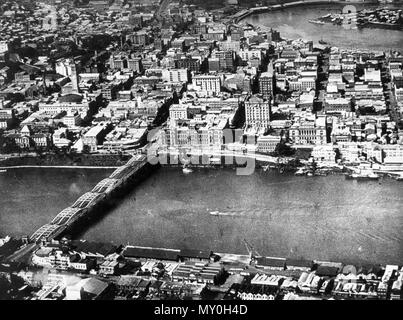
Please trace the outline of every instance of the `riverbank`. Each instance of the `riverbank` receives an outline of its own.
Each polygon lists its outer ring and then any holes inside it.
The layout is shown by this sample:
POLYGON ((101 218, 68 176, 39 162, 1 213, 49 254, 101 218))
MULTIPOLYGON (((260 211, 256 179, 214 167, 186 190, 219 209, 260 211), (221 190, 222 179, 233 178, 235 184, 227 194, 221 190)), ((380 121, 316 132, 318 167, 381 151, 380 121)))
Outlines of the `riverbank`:
POLYGON ((47 154, 43 155, 39 155, 35 156, 31 155, 15 156, 0 160, 0 169, 44 167, 63 168, 81 168, 85 169, 98 168, 116 168, 122 166, 130 159, 131 155, 118 155, 82 154, 47 154))
POLYGON ((375 5, 379 3, 376 1, 348 1, 350 2, 335 0, 336 1, 328 0, 309 0, 305 1, 287 2, 270 6, 256 7, 245 9, 238 13, 233 16, 234 22, 237 23, 241 22, 244 19, 252 15, 281 10, 289 8, 305 6, 320 5, 329 4, 352 5, 356 4, 363 5, 375 5))
POLYGON ((17 169, 36 168, 45 168, 64 169, 115 169, 119 167, 117 166, 69 166, 62 165, 60 166, 55 166, 47 165, 49 166, 33 165, 24 165, 20 166, 12 166, 0 167, 0 170, 17 169))
MULTIPOLYGON (((313 259, 301 257, 283 257, 271 256, 266 258, 281 260, 287 260, 294 261, 298 260, 308 262, 312 262, 312 265, 317 265, 324 264, 342 267, 348 265, 354 265, 358 268, 363 265, 375 265, 382 268, 391 263, 385 262, 380 263, 372 262, 355 262, 349 259, 338 261, 333 260, 331 261, 325 261, 322 259, 313 259)), ((0 238, 2 244, 0 247, 0 263, 5 261, 9 262, 8 257, 13 254, 16 250, 20 250, 26 246, 24 238, 4 236, 4 239, 0 238)), ((219 261, 225 265, 240 264, 251 265, 251 258, 250 254, 237 252, 217 252, 210 248, 211 249, 205 249, 206 252, 212 252, 220 257, 219 261)), ((124 252, 125 245, 112 242, 104 242, 90 241, 83 239, 75 239, 74 241, 90 242, 94 246, 107 246, 119 248, 123 248, 121 252, 124 252)), ((155 247, 147 247, 132 245, 129 246, 132 247, 146 249, 151 251, 170 252, 178 252, 183 248, 177 247, 178 248, 155 247)), ((284 270, 278 269, 272 274, 281 274, 281 272, 287 270, 287 266, 285 266, 284 270)), ((140 255, 135 258, 141 259, 151 258, 146 254, 143 256, 140 255)), ((270 271, 262 269, 261 272, 266 273, 270 273, 270 271)), ((53 240, 54 245, 60 242, 57 240, 53 240)), ((198 248, 189 249, 191 251, 195 251, 200 249, 198 248)), ((66 238, 68 242, 73 240, 66 238)), ((138 254, 142 254, 140 250, 138 254)), ((150 259, 154 260, 158 261, 158 259, 150 259)), ((24 259, 28 261, 29 259, 24 259)))
POLYGON ((403 24, 400 17, 400 10, 395 9, 377 8, 376 9, 370 10, 366 9, 357 11, 357 12, 348 14, 342 13, 329 13, 314 20, 310 20, 309 22, 322 24, 326 23, 341 26, 341 25, 346 26, 351 29, 364 28, 375 28, 397 30, 403 30, 403 24))

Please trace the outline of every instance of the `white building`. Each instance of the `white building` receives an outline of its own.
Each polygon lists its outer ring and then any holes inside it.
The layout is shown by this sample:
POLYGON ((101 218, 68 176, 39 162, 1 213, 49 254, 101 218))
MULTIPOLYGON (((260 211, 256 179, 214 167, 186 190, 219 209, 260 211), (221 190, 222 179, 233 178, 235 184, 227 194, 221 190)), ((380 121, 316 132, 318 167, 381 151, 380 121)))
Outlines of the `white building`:
POLYGON ((193 76, 192 83, 194 87, 198 87, 202 91, 204 91, 211 94, 218 94, 221 90, 221 81, 219 76, 207 75, 201 75, 197 76, 193 76))
POLYGON ((56 72, 57 73, 65 77, 69 77, 71 76, 73 72, 73 67, 74 63, 75 62, 70 59, 64 59, 56 62, 55 68, 56 72))
POLYGON ((242 50, 238 51, 238 54, 240 58, 244 61, 248 61, 254 58, 258 58, 260 62, 262 59, 262 54, 261 50, 257 49, 255 50, 242 50))
POLYGON ((343 143, 339 145, 340 156, 341 155, 343 161, 350 163, 356 163, 360 161, 359 159, 362 153, 362 150, 357 143, 343 143))
POLYGON ((82 120, 80 115, 76 112, 74 113, 69 113, 61 119, 63 124, 69 128, 75 127, 80 125, 81 121, 82 120))
POLYGON ((367 82, 380 82, 381 80, 381 71, 374 68, 366 68, 364 72, 364 81, 367 82))
POLYGON ((8 43, 5 41, 0 41, 0 54, 3 54, 8 52, 8 43))
POLYGON ((299 91, 316 90, 316 79, 313 77, 299 77, 299 78, 291 80, 289 80, 289 89, 292 91, 299 91))
POLYGON ((280 142, 282 137, 278 136, 268 135, 266 136, 259 136, 257 139, 257 149, 259 152, 266 153, 274 152, 276 147, 280 142))
POLYGON ((403 146, 401 145, 383 145, 382 148, 384 155, 384 163, 387 164, 403 164, 403 146))
POLYGON ((100 141, 100 138, 104 132, 105 128, 103 125, 98 125, 94 127, 93 127, 82 137, 83 143, 84 145, 89 147, 91 153, 92 152, 97 151, 97 147, 100 141))
POLYGON ((187 83, 188 81, 188 73, 187 69, 172 69, 168 70, 164 69, 162 71, 162 78, 164 81, 178 83, 176 82, 183 83, 187 83))
POLYGON ((246 125, 248 126, 261 127, 265 128, 269 126, 270 122, 270 114, 271 110, 269 101, 265 101, 257 96, 253 96, 247 101, 245 103, 246 125))
POLYGON ((325 118, 321 117, 314 121, 308 120, 299 120, 294 123, 291 127, 289 131, 289 135, 293 143, 301 145, 306 144, 311 144, 322 145, 326 144, 327 140, 326 135, 325 118))
POLYGON ((188 105, 183 104, 175 104, 171 106, 169 110, 169 116, 171 121, 180 120, 187 120, 188 118, 188 105))
POLYGON ((314 146, 311 155, 315 161, 334 163, 335 163, 336 155, 333 145, 321 145, 317 146, 314 146))

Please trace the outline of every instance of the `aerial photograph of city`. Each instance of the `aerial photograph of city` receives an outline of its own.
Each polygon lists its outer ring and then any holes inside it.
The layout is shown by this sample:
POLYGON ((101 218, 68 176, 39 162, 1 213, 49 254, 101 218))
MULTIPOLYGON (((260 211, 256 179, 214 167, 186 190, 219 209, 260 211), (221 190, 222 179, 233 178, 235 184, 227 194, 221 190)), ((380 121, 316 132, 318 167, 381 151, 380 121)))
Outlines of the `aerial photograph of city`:
POLYGON ((155 315, 226 314, 246 315, 249 300, 403 300, 403 0, 0 0, 0 300, 158 300, 155 315), (192 310, 181 306, 189 300, 227 302, 227 309, 208 305, 192 310))

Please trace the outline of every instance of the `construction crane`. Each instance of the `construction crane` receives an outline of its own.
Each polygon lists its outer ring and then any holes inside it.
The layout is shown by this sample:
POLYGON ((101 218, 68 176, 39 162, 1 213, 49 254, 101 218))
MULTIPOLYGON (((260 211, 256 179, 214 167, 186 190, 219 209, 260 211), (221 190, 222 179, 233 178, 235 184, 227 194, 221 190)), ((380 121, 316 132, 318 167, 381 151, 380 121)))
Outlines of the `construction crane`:
POLYGON ((243 239, 244 242, 248 252, 250 256, 250 261, 251 263, 253 259, 260 257, 262 257, 262 255, 261 255, 256 251, 252 245, 248 243, 246 239, 243 239))

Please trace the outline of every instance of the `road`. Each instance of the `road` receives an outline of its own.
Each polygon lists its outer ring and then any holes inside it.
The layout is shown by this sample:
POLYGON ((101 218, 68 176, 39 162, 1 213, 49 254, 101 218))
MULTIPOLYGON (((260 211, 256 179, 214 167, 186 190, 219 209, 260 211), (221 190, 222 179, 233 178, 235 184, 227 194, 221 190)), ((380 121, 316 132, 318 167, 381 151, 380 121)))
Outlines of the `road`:
MULTIPOLYGON (((185 153, 188 155, 200 156, 203 155, 215 157, 219 157, 223 156, 228 157, 233 157, 245 159, 254 159, 260 161, 273 163, 277 163, 279 159, 280 158, 269 156, 270 155, 265 155, 253 153, 247 153, 232 151, 219 151, 208 150, 204 151, 189 151, 185 153)), ((166 154, 178 155, 179 153, 180 152, 174 151, 173 152, 167 151, 159 151, 160 156, 161 155, 166 154)))
POLYGON ((0 166, 0 170, 14 169, 29 168, 51 168, 70 169, 116 169, 120 167, 118 166, 62 166, 64 165, 56 166, 51 166, 31 165, 22 165, 20 166, 0 166))
POLYGON ((38 247, 39 246, 35 243, 32 243, 15 252, 6 259, 7 261, 14 262, 27 262, 30 256, 38 247))

